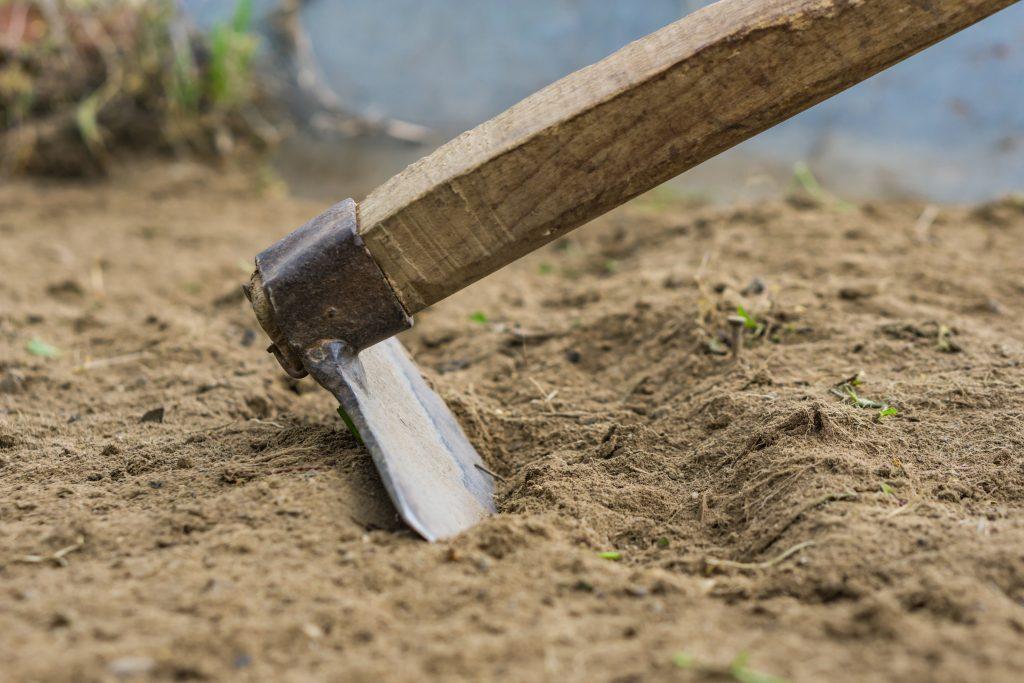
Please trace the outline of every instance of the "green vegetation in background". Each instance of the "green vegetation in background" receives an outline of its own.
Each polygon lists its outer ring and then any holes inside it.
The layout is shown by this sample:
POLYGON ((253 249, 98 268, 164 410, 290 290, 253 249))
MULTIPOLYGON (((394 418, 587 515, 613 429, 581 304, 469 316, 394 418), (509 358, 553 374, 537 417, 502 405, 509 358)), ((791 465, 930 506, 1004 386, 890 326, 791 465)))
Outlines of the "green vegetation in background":
POLYGON ((794 184, 820 205, 842 211, 849 211, 855 208, 853 205, 832 193, 824 189, 806 162, 800 161, 793 166, 793 178, 794 184))
POLYGON ((232 19, 229 23, 216 25, 210 39, 211 54, 207 80, 207 91, 214 106, 228 108, 236 106, 246 101, 250 94, 252 82, 252 64, 258 41, 251 29, 252 15, 252 0, 238 0, 232 19))
POLYGON ((230 20, 216 26, 208 35, 192 32, 173 0, 109 0, 105 2, 61 0, 50 4, 25 0, 15 4, 29 13, 31 29, 9 38, 15 46, 0 57, 0 171, 86 176, 105 170, 111 153, 118 148, 188 151, 205 156, 222 156, 236 149, 239 141, 260 149, 273 140, 275 131, 255 109, 262 95, 255 79, 254 62, 260 42, 253 28, 253 0, 237 0, 230 20))

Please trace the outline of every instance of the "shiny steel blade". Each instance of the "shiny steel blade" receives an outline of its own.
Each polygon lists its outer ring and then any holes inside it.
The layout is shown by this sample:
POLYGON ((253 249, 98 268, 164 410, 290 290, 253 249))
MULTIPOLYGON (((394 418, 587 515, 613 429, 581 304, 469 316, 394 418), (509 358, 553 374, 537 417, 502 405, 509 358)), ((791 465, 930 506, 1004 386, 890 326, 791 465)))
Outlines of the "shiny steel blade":
POLYGON ((429 541, 449 538, 467 529, 495 511, 492 479, 483 467, 482 460, 443 401, 427 384, 404 348, 395 338, 390 338, 354 355, 347 353, 341 342, 326 342, 306 352, 305 365, 317 381, 337 398, 352 421, 371 455, 397 511, 409 526, 429 541))

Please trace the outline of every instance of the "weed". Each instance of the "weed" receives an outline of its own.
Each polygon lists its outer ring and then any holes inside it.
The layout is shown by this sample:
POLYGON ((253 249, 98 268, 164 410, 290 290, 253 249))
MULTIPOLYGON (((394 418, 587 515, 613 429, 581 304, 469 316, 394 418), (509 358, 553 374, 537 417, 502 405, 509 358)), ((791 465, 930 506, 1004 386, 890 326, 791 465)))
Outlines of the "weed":
POLYGON ((890 485, 883 481, 880 484, 880 488, 883 493, 884 494, 892 496, 895 496, 895 491, 890 485))
POLYGON ((879 422, 899 414, 898 409, 886 403, 866 398, 859 395, 854 387, 863 385, 862 374, 859 370, 856 374, 841 381, 829 389, 831 393, 859 408, 873 409, 878 411, 875 419, 879 422))
POLYGON ((597 554, 602 559, 614 561, 618 561, 622 559, 622 555, 621 552, 615 551, 608 551, 597 554))
POLYGON ((486 313, 479 311, 475 311, 469 315, 469 320, 476 323, 481 324, 486 324, 490 322, 490 320, 486 313))
POLYGON ((736 311, 737 316, 743 320, 743 325, 747 330, 752 330, 755 336, 759 336, 765 329, 764 323, 758 321, 755 317, 748 313, 742 305, 738 305, 736 311))
POLYGON ((666 537, 661 537, 657 539, 656 544, 659 548, 665 548, 669 547, 670 543, 669 539, 666 537))
POLYGON ((552 274, 555 270, 554 266, 547 262, 541 262, 538 267, 538 274, 545 275, 552 274))
POLYGON ((46 358, 57 358, 61 356, 61 351, 56 347, 43 341, 38 338, 32 338, 26 345, 26 351, 33 355, 46 358))

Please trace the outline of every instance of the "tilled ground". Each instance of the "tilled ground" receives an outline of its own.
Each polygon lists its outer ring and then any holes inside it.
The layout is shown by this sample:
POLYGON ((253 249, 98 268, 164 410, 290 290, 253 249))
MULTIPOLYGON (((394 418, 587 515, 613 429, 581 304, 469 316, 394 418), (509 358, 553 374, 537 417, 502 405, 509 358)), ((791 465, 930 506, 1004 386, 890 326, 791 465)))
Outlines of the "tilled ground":
POLYGON ((1019 201, 934 211, 912 204, 845 205, 797 201, 733 208, 694 207, 657 195, 620 210, 423 314, 404 340, 498 475, 500 515, 452 541, 428 546, 399 525, 368 459, 334 414, 333 399, 310 383, 283 379, 239 292, 251 255, 323 208, 254 188, 252 177, 179 165, 152 165, 93 186, 6 182, 0 189, 0 665, 4 680, 210 679, 309 680, 762 680, 760 672, 793 680, 1010 681, 1024 669, 1024 330, 1019 323, 1024 292, 1024 209, 1019 201), (728 318, 739 305, 749 317, 738 359, 728 318))

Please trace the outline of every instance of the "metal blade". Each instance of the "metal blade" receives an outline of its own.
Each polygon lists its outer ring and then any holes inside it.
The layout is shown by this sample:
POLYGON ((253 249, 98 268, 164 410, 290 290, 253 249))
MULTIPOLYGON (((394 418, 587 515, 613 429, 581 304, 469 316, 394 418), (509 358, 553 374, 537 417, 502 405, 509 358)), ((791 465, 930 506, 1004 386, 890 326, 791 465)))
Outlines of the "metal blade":
POLYGON ((306 352, 305 366, 319 383, 336 397, 354 424, 371 455, 397 511, 409 526, 429 541, 449 538, 467 529, 495 511, 492 479, 483 467, 482 460, 443 401, 426 383, 398 339, 390 338, 354 355, 345 352, 345 345, 339 342, 326 342, 306 352))

